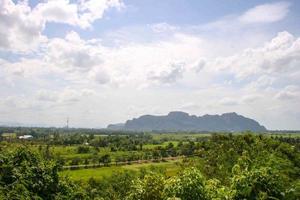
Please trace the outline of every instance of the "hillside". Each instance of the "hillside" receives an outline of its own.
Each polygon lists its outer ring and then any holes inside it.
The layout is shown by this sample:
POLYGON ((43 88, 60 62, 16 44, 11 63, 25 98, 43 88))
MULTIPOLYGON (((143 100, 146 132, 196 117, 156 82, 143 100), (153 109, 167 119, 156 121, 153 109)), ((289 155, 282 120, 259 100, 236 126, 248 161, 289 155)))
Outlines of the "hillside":
POLYGON ((230 131, 234 132, 248 130, 261 132, 262 131, 266 131, 266 128, 253 119, 247 118, 234 112, 232 113, 225 113, 221 115, 207 115, 201 116, 189 115, 188 113, 177 111, 173 111, 168 114, 163 116, 145 115, 135 118, 131 120, 127 120, 125 124, 110 125, 106 128, 113 130, 141 131, 205 131, 230 131))

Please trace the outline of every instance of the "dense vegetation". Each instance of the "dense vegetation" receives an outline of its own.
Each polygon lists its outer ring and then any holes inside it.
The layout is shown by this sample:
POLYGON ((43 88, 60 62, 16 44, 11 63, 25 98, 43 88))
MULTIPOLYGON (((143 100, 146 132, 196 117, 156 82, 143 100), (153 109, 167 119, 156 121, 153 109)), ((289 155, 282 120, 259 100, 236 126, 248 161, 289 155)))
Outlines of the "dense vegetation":
MULTIPOLYGON (((2 137, 0 159, 0 199, 98 199, 155 200, 180 199, 184 200, 211 199, 280 199, 295 200, 300 198, 300 154, 299 137, 287 137, 272 135, 259 135, 251 133, 236 134, 214 134, 210 135, 190 134, 131 134, 123 133, 98 136, 96 132, 85 134, 80 132, 67 134, 58 132, 40 133, 36 130, 34 139, 28 141, 2 137), (156 166, 163 166, 169 163, 168 158, 172 158, 172 164, 167 166, 174 167, 176 161, 176 172, 168 173, 168 169, 161 167, 146 167, 133 170, 129 167, 122 170, 115 170, 103 177, 92 176, 87 180, 73 179, 67 176, 66 166, 71 166, 76 170, 71 170, 76 174, 77 169, 86 170, 119 169, 119 165, 137 166, 143 164, 132 164, 134 160, 161 163, 156 166), (84 169, 90 167, 98 167, 91 169, 84 169)), ((21 134, 13 129, 14 133, 21 134)), ((6 130, 1 133, 9 132, 6 130)))

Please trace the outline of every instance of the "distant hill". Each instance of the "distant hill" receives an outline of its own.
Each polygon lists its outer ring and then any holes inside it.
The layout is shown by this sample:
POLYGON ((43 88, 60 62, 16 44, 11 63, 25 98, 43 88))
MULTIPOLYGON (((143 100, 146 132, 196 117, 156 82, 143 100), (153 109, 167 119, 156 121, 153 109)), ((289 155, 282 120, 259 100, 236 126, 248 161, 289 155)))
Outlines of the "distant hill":
POLYGON ((173 111, 168 114, 163 116, 145 115, 135 118, 131 120, 127 120, 125 124, 110 124, 107 128, 111 130, 139 131, 229 131, 233 132, 249 130, 259 132, 266 131, 266 128, 253 119, 247 118, 234 112, 232 113, 225 113, 221 115, 207 115, 201 116, 189 115, 188 113, 177 111, 173 111))

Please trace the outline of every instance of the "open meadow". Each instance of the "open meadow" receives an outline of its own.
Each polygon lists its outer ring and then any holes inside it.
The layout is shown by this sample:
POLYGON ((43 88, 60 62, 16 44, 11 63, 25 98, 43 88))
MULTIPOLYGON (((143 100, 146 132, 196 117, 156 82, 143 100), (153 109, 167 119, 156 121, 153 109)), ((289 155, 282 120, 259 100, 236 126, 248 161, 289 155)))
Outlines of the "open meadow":
POLYGON ((91 177, 92 178, 100 180, 107 177, 111 176, 114 172, 123 172, 127 170, 138 173, 143 170, 159 170, 163 172, 168 176, 173 176, 177 174, 179 172, 180 168, 180 164, 181 160, 177 159, 179 160, 166 161, 162 162, 154 162, 134 164, 129 164, 118 166, 105 166, 97 168, 80 169, 74 170, 65 170, 60 173, 61 175, 70 177, 73 180, 80 181, 80 180, 84 181, 88 181, 91 177))

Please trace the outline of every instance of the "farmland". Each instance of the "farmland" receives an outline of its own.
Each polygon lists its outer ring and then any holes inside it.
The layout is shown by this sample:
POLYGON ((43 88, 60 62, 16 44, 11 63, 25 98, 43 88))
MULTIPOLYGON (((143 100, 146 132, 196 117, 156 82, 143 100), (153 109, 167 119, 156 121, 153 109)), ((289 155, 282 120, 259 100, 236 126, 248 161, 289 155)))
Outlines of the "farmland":
MULTIPOLYGON (((17 177, 21 180, 34 181, 36 176, 47 177, 42 184, 48 185, 48 180, 52 181, 59 180, 58 184, 65 184, 56 188, 58 194, 62 193, 61 189, 77 191, 66 194, 67 198, 84 199, 95 199, 99 197, 105 199, 123 199, 124 195, 131 199, 130 195, 139 195, 140 187, 147 193, 152 194, 151 187, 156 187, 161 196, 149 199, 159 199, 163 200, 170 195, 166 189, 175 187, 172 183, 181 184, 188 179, 194 180, 191 187, 193 188, 199 185, 204 185, 203 191, 207 194, 206 199, 213 199, 217 194, 222 200, 225 195, 233 199, 240 195, 247 198, 248 193, 244 193, 238 184, 242 181, 246 185, 252 184, 254 188, 269 196, 279 199, 294 199, 299 193, 300 134, 279 132, 261 133, 245 132, 233 133, 138 133, 98 132, 94 130, 34 129, 29 128, 10 130, 3 129, 3 133, 14 132, 13 137, 7 137, 7 133, 2 135, 0 145, 2 162, 1 166, 4 171, 0 171, 4 181, 17 177), (33 135, 32 139, 18 139, 18 136, 31 133, 33 135), (259 186, 265 179, 269 181, 263 183, 263 187, 259 186), (8 173, 9 169, 15 169, 8 173), (7 167, 11 165, 15 167, 7 167)), ((12 193, 12 197, 18 193, 12 193)))
POLYGON ((178 161, 169 161, 161 162, 149 163, 135 164, 131 164, 119 166, 109 166, 98 168, 81 169, 75 170, 65 170, 61 172, 61 175, 69 176, 72 179, 77 181, 81 180, 83 181, 87 181, 91 178, 97 179, 100 180, 113 174, 113 172, 125 172, 123 171, 128 170, 139 173, 142 170, 157 169, 165 171, 167 176, 171 176, 176 174, 179 170, 180 169, 180 165, 179 164, 180 160, 176 160, 178 161))

